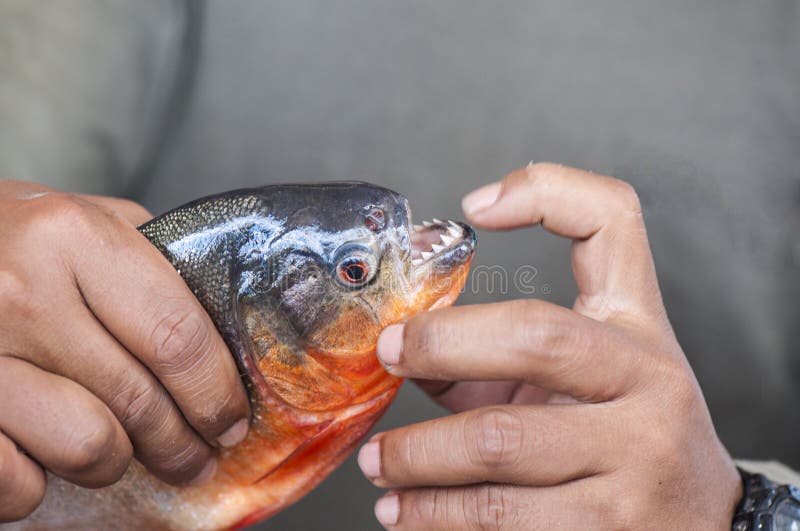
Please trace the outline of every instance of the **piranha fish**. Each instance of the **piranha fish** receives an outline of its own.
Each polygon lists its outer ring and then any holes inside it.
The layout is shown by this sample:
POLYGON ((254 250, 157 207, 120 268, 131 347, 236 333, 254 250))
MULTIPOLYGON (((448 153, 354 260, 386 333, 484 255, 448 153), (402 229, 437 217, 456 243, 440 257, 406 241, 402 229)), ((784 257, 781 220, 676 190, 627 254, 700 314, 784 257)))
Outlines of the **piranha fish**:
POLYGON ((269 517, 308 493, 349 455, 393 399, 402 381, 384 372, 375 355, 376 340, 383 327, 424 311, 452 304, 464 284, 476 243, 474 231, 464 223, 436 220, 414 227, 406 198, 392 191, 366 183, 346 182, 309 185, 279 185, 235 191, 200 199, 162 215, 140 227, 140 231, 170 260, 214 320, 235 358, 253 406, 249 436, 236 447, 219 450, 219 469, 210 484, 181 488, 164 484, 135 461, 118 483, 98 490, 83 489, 51 475, 42 505, 29 517, 8 527, 12 529, 178 529, 238 529, 269 517))

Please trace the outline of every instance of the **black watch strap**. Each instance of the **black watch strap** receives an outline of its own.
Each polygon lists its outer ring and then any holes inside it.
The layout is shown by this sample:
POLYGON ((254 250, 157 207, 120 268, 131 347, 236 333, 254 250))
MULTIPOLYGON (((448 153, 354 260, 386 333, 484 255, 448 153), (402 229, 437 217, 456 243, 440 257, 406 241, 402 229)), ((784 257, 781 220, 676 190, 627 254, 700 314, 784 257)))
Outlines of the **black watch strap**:
POLYGON ((753 474, 739 468, 739 472, 742 478, 744 492, 743 497, 736 510, 732 527, 733 531, 800 531, 800 489, 791 485, 777 485, 761 474, 753 474))

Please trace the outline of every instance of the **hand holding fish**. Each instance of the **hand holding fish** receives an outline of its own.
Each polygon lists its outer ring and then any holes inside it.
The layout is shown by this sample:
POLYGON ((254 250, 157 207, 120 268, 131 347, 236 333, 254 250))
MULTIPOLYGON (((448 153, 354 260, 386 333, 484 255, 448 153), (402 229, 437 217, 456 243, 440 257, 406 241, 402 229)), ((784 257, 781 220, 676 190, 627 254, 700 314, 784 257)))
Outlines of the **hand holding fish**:
POLYGON ((730 529, 732 514, 741 493, 740 476, 716 435, 700 389, 671 328, 663 306, 638 199, 632 188, 622 181, 556 165, 538 164, 513 172, 500 183, 490 184, 465 198, 464 209, 470 221, 481 228, 501 230, 541 224, 549 231, 573 240, 572 261, 579 294, 571 310, 538 299, 449 308, 414 316, 402 325, 389 326, 379 338, 378 356, 392 375, 415 378, 437 401, 457 414, 377 434, 359 452, 359 463, 365 475, 378 486, 394 489, 376 503, 376 516, 387 529, 698 529, 730 529))
POLYGON ((38 185, 5 181, 0 184, 0 309, 0 504, 0 522, 21 518, 33 510, 44 497, 46 478, 43 467, 75 484, 94 488, 114 483, 124 474, 133 455, 156 476, 172 484, 209 480, 217 468, 211 448, 235 444, 246 436, 249 404, 232 356, 205 311, 165 257, 135 228, 151 216, 140 206, 124 200, 61 193, 38 185))

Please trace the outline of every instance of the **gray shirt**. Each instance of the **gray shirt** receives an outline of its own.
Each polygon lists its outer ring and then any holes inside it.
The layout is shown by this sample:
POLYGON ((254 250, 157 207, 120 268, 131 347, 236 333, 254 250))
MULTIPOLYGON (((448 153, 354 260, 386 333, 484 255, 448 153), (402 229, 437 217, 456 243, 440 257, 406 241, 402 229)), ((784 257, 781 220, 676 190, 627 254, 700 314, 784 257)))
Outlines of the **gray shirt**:
MULTIPOLYGON (((9 0, 0 3, 0 176, 34 180, 68 190, 132 195, 156 212, 207 193, 260 183, 328 179, 368 179, 406 193, 419 217, 458 217, 460 195, 533 159, 555 161, 625 178, 639 189, 668 312, 702 387, 721 438, 734 456, 800 464, 800 332, 800 235, 800 3, 780 0, 638 1, 385 2, 300 0, 268 2, 233 0, 218 2, 71 0, 47 5, 9 0)), ((482 236, 475 266, 535 266, 535 296, 570 305, 574 294, 566 242, 538 231, 482 236)), ((369 501, 377 494, 349 463, 303 502, 270 521, 266 528, 325 526, 332 505, 341 528, 375 527, 369 501)), ((380 426, 386 428, 441 413, 409 385, 380 426)), ((508 290, 467 289, 463 302, 500 300, 523 296, 510 285, 508 290)))

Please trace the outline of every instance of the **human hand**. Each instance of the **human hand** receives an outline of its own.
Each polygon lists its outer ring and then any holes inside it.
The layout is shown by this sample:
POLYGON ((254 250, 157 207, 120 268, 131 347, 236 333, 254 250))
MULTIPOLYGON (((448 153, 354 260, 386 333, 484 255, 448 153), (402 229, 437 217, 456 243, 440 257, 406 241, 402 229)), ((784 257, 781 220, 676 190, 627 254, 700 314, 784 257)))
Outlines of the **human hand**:
POLYGON ((169 262, 135 228, 151 216, 141 207, 126 200, 67 194, 29 183, 0 181, 0 412, 0 522, 26 517, 40 502, 47 482, 42 468, 84 487, 101 487, 119 480, 133 455, 158 477, 171 483, 203 482, 213 475, 217 467, 211 446, 231 446, 246 436, 249 405, 235 363, 207 314, 169 262))
POLYGON ((442 404, 461 413, 377 434, 359 451, 359 463, 364 474, 377 486, 394 489, 376 503, 376 515, 386 529, 730 529, 734 508, 742 493, 738 473, 715 433, 703 396, 670 326, 663 307, 638 199, 632 188, 624 182, 557 165, 538 164, 513 172, 501 182, 486 186, 464 199, 468 220, 480 227, 499 230, 542 224, 548 231, 573 240, 572 263, 579 294, 571 310, 538 299, 444 309, 413 317, 404 324, 388 326, 379 339, 378 356, 392 375, 426 379, 420 384, 442 404))

